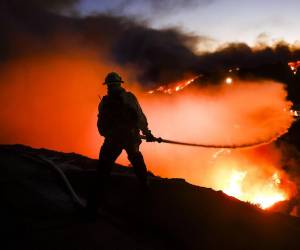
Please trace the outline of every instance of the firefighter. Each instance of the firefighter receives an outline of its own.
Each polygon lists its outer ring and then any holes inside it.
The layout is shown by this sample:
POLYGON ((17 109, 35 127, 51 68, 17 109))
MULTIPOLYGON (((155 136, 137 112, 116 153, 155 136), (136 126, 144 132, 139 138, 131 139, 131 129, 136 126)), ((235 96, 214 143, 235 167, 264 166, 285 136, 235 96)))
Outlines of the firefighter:
MULTIPOLYGON (((141 143, 140 130, 146 137, 146 142, 155 141, 156 139, 148 128, 147 120, 134 94, 124 89, 120 84, 124 82, 121 77, 121 76, 114 72, 112 72, 107 75, 103 84, 107 86, 107 94, 102 99, 98 107, 98 118, 97 125, 100 135, 104 137, 104 142, 100 150, 97 172, 98 182, 94 188, 98 190, 105 187, 109 179, 110 173, 115 161, 121 153, 123 149, 126 151, 129 160, 139 181, 140 187, 143 190, 147 190, 148 186, 147 175, 147 169, 142 155, 139 149, 141 143)), ((88 202, 88 208, 94 210, 97 208, 96 195, 100 196, 98 191, 88 202)))

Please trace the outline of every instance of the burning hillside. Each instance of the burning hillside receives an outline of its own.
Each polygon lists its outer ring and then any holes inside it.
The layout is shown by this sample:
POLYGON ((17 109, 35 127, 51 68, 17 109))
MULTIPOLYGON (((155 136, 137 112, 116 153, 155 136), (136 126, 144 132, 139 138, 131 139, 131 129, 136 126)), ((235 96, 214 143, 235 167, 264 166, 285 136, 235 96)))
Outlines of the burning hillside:
MULTIPOLYGON (((1 101, 7 108, 0 115, 2 130, 2 141, 9 143, 23 143, 35 146, 49 147, 60 150, 80 152, 86 155, 97 157, 99 145, 102 141, 97 132, 96 124, 99 87, 101 81, 99 72, 105 73, 108 67, 93 58, 93 54, 83 52, 87 58, 77 57, 49 56, 11 62, 0 76, 2 82, 10 83, 2 87, 6 90, 0 93, 1 101), (88 90, 82 83, 90 83, 88 90)), ((196 83, 191 85, 195 78, 171 85, 176 94, 158 95, 154 93, 150 95, 135 85, 125 84, 125 88, 130 88, 137 95, 148 118, 150 128, 156 136, 181 141, 214 145, 222 148, 229 145, 262 144, 270 143, 289 130, 295 116, 290 112, 292 103, 286 100, 287 93, 283 84, 269 81, 243 82, 237 80, 231 85, 224 84, 203 87, 196 83), (175 91, 178 86, 186 91, 175 91)), ((270 206, 277 201, 288 199, 294 195, 292 188, 285 184, 290 182, 281 169, 279 153, 274 150, 269 151, 269 156, 260 153, 253 155, 253 150, 259 153, 260 149, 233 150, 229 152, 218 149, 193 148, 162 144, 148 144, 142 145, 148 167, 151 171, 164 177, 181 177, 194 184, 221 190, 242 200, 258 203, 263 207, 270 206), (276 182, 273 176, 278 176, 276 182), (272 163, 265 163, 268 159, 272 163), (213 179, 216 175, 220 179, 213 179), (275 158, 276 162, 270 159, 275 158)), ((119 161, 124 164, 129 164, 123 155, 119 161)), ((100 89, 100 96, 105 94, 104 89, 100 89)))
MULTIPOLYGON (((287 132, 294 120, 295 113, 291 110, 292 102, 288 100, 286 86, 280 82, 291 85, 295 82, 285 81, 287 77, 279 77, 273 67, 268 77, 260 78, 263 74, 255 69, 275 63, 287 65, 288 60, 291 71, 296 72, 300 50, 283 43, 279 43, 272 47, 253 48, 244 43, 228 44, 210 53, 197 54, 194 49, 200 38, 174 29, 158 30, 124 17, 102 14, 91 16, 62 15, 39 1, 1 1, 0 6, 1 34, 4 38, 0 48, 0 103, 2 108, 0 115, 0 143, 20 143, 66 151, 73 151, 96 158, 103 139, 99 137, 96 125, 98 100, 106 93, 101 83, 107 72, 114 70, 119 72, 126 81, 125 87, 136 94, 147 116, 150 128, 156 136, 180 141, 213 145, 220 149, 192 148, 161 144, 143 144, 142 147, 149 170, 164 177, 181 177, 194 184, 221 190, 230 195, 266 208, 279 201, 287 200, 296 195, 295 187, 282 165, 282 152, 274 146, 273 142, 287 132), (255 72, 246 80, 241 80, 234 74, 245 69, 255 72), (260 147, 241 150, 224 150, 228 145, 235 147, 260 144, 260 147), (206 74, 214 75, 221 72, 221 80, 205 79, 206 74)), ((123 155, 120 162, 124 164, 129 164, 123 155)))
MULTIPOLYGON (((255 204, 264 209, 268 208, 280 201, 288 200, 296 195, 296 187, 283 170, 280 151, 271 143, 287 131, 294 119, 294 112, 290 109, 292 104, 284 99, 286 94, 282 84, 267 82, 243 82, 236 80, 234 84, 230 86, 226 83, 222 86, 201 88, 193 86, 181 93, 163 96, 159 95, 151 97, 144 105, 155 129, 159 135, 169 138, 175 138, 182 141, 201 142, 204 148, 215 145, 221 149, 211 150, 207 149, 175 148, 175 146, 155 145, 145 145, 146 150, 151 147, 150 151, 154 151, 159 160, 157 161, 151 157, 149 160, 154 167, 163 164, 163 168, 155 167, 155 173, 161 173, 164 177, 166 168, 170 168, 169 176, 177 171, 189 181, 198 185, 204 185, 224 192, 241 200, 255 204), (239 150, 238 146, 242 147, 248 143, 257 147, 239 150), (173 159, 164 159, 164 155, 173 155, 173 159), (224 148, 231 146, 238 149, 233 150, 224 148), (283 100, 282 104, 273 101, 283 100), (169 122, 177 125, 170 127, 169 122), (153 107, 157 103, 161 108, 153 107), (185 160, 189 159, 188 165, 185 160), (152 108, 147 111, 148 106, 152 108)), ((175 87, 180 85, 166 86, 165 93, 170 94, 177 92, 175 87)))
POLYGON ((271 153, 271 157, 275 157, 278 153, 274 147, 272 150, 270 145, 268 149, 256 149, 254 154, 253 153, 246 153, 233 154, 232 157, 228 155, 221 160, 217 161, 215 167, 214 182, 217 188, 223 191, 223 192, 240 200, 249 202, 258 206, 263 209, 271 208, 275 203, 288 200, 292 198, 296 195, 296 185, 291 181, 286 173, 282 170, 282 166, 268 158, 269 157, 259 152, 265 150, 271 153))

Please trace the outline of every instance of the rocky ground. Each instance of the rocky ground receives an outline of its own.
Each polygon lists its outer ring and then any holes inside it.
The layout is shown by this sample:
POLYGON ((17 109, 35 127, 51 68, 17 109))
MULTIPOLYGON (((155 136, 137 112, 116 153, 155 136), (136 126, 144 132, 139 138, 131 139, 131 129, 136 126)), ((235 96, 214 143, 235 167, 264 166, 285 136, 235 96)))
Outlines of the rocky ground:
POLYGON ((300 219, 286 215, 262 210, 252 205, 237 200, 222 193, 206 188, 194 186, 181 179, 167 179, 151 176, 149 192, 146 194, 139 190, 138 185, 131 168, 115 166, 112 177, 112 182, 102 200, 98 218, 94 221, 87 220, 82 214, 82 210, 76 202, 59 173, 51 166, 54 165, 64 172, 80 199, 84 201, 91 182, 94 176, 96 161, 73 153, 64 153, 41 149, 34 149, 20 145, 0 145, 0 186, 1 198, 0 217, 1 221, 0 230, 2 249, 62 249, 66 250, 97 249, 276 249, 300 249, 300 219))

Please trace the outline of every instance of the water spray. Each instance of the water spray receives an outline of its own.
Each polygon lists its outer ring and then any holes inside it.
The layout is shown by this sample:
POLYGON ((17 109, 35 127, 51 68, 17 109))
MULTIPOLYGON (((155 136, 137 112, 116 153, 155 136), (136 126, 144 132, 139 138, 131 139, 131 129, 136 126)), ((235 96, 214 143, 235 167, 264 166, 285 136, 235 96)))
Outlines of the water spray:
MULTIPOLYGON (((247 143, 241 144, 211 144, 193 143, 178 141, 166 139, 160 138, 162 137, 155 137, 153 141, 156 142, 161 143, 165 143, 178 145, 187 146, 198 147, 209 148, 230 149, 244 148, 248 148, 257 147, 263 145, 268 144, 275 140, 287 132, 288 131, 284 131, 284 132, 276 134, 271 138, 267 140, 262 140, 254 142, 247 143)), ((298 110, 291 110, 291 112, 296 121, 298 121, 300 116, 300 111, 298 110)), ((146 136, 141 136, 141 139, 146 140, 147 140, 146 136)))

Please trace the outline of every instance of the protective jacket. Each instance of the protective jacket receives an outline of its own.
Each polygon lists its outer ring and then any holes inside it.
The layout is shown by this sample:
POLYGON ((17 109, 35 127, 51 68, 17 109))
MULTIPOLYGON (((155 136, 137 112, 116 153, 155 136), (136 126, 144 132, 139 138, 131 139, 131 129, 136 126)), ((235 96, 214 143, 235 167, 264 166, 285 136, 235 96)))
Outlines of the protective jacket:
POLYGON ((149 130, 147 120, 134 94, 125 90, 125 89, 118 85, 113 85, 108 88, 108 94, 102 98, 98 108, 98 120, 97 124, 99 132, 102 136, 110 138, 124 138, 129 136, 132 137, 139 137, 139 131, 141 130, 143 134, 147 134, 149 130))

